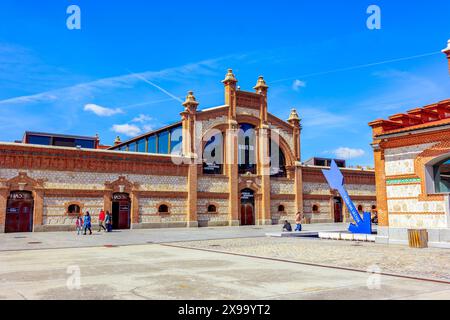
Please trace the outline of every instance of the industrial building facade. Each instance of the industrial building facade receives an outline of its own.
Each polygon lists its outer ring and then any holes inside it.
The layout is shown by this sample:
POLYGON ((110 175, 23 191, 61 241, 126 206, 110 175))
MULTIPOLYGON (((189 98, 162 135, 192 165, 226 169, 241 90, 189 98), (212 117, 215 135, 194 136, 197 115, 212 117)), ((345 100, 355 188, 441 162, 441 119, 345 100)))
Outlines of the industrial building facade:
MULTIPOLYGON (((350 219, 339 195, 328 187, 321 172, 322 166, 315 163, 301 163, 301 120, 294 109, 288 120, 284 121, 269 113, 267 103, 268 87, 263 78, 259 78, 253 92, 241 91, 233 72, 229 70, 224 81, 225 101, 223 106, 200 110, 193 93, 189 93, 183 105, 180 122, 124 142, 117 139, 114 146, 106 149, 95 142, 97 148, 91 149, 82 146, 68 147, 47 143, 58 139, 45 140, 43 144, 17 143, 0 143, 0 232, 63 231, 73 230, 77 216, 89 210, 95 219, 101 209, 113 212, 114 229, 127 229, 180 227, 268 225, 281 223, 285 220, 294 221, 296 212, 305 212, 306 222, 344 222, 350 219)), ((342 168, 350 194, 361 211, 376 211, 375 173, 369 170, 342 168)), ((83 137, 71 140, 63 136, 65 143, 75 143, 83 137)))
MULTIPOLYGON (((375 163, 379 219, 378 238, 379 242, 407 244, 408 240, 408 229, 425 229, 429 231, 430 245, 438 246, 448 246, 450 239, 450 98, 424 107, 411 110, 406 113, 394 115, 387 120, 377 120, 369 124, 373 130, 373 145, 375 157, 375 163)), ((442 51, 447 55, 450 73, 450 40, 447 48, 442 51)))

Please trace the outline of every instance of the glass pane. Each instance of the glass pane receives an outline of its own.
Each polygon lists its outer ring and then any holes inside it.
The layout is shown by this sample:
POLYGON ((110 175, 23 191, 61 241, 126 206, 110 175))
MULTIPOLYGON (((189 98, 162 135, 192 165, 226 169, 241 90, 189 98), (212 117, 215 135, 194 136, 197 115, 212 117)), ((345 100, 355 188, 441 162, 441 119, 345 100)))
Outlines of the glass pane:
POLYGON ((129 145, 128 150, 130 152, 136 152, 137 149, 135 148, 137 147, 136 143, 133 143, 129 145))
POLYGON ((42 145, 50 145, 51 141, 51 139, 50 137, 36 136, 28 136, 28 142, 29 144, 42 145))
POLYGON ((137 142, 137 151, 143 153, 147 150, 145 150, 146 148, 146 139, 142 139, 138 141, 137 142))
POLYGON ((95 148, 95 142, 91 140, 76 139, 75 141, 75 145, 78 146, 80 146, 82 148, 91 149, 95 148))
POLYGON ((207 142, 203 151, 203 174, 222 174, 223 170, 223 137, 220 133, 214 136, 207 142))
POLYGON ((151 136, 149 137, 148 138, 148 153, 155 153, 157 152, 156 147, 156 136, 151 136))
POLYGON ((166 131, 161 133, 158 135, 158 153, 161 154, 168 154, 169 152, 169 133, 170 132, 166 131))
POLYGON ((171 134, 171 154, 181 155, 182 151, 182 127, 177 127, 179 128, 172 129, 171 134))
POLYGON ((67 147, 76 147, 75 141, 74 139, 66 138, 54 137, 53 140, 53 144, 54 146, 67 147))
POLYGON ((449 193, 450 191, 450 161, 445 161, 445 162, 435 167, 436 176, 435 180, 436 186, 436 192, 439 193, 449 193))
POLYGON ((239 155, 238 153, 239 161, 239 173, 244 174, 249 172, 256 175, 256 134, 253 126, 249 124, 242 124, 240 125, 239 144, 239 155))

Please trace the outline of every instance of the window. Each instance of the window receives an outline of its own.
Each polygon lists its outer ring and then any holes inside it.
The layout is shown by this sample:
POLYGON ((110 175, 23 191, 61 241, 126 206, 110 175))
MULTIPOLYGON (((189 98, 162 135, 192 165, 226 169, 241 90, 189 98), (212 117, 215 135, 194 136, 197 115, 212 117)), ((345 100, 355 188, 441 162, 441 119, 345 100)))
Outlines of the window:
POLYGON ((286 159, 284 154, 279 145, 272 140, 270 140, 269 150, 270 162, 270 168, 271 176, 274 177, 285 177, 287 176, 286 169, 286 159))
POLYGON ((158 209, 158 213, 167 213, 165 214, 169 213, 169 207, 167 205, 163 204, 164 205, 160 205, 158 209))
POLYGON ((208 213, 216 213, 217 211, 217 207, 214 205, 209 205, 208 208, 208 213))
POLYGON ((128 147, 128 151, 131 152, 136 152, 137 148, 137 144, 135 143, 131 143, 128 147))
POLYGON ((148 153, 156 154, 157 153, 157 149, 156 136, 154 135, 149 137, 148 138, 148 153))
POLYGON ((74 139, 58 137, 54 137, 53 140, 53 144, 54 146, 63 147, 76 147, 74 139))
POLYGON ((181 155, 182 153, 182 127, 178 127, 171 130, 171 134, 170 135, 171 139, 170 144, 170 153, 174 155, 181 155))
POLYGON ((278 212, 280 213, 284 213, 285 211, 285 206, 283 205, 279 205, 278 208, 278 212))
POLYGON ((449 193, 450 191, 450 159, 446 159, 433 166, 434 179, 435 187, 435 193, 449 193))
POLYGON ((320 212, 319 206, 317 205, 313 205, 312 210, 313 213, 315 214, 319 214, 320 212))
POLYGON ((146 139, 144 139, 146 138, 142 139, 136 142, 137 146, 137 152, 144 153, 146 152, 146 139))
POLYGON ((71 204, 73 205, 69 205, 67 210, 68 215, 73 215, 77 216, 81 213, 81 209, 79 205, 75 204, 71 204))
POLYGON ((75 147, 80 146, 81 148, 90 149, 94 149, 95 147, 95 142, 93 140, 75 139, 75 147))
POLYGON ((360 205, 358 207, 358 211, 361 215, 362 214, 364 210, 363 211, 363 207, 364 206, 360 205))
POLYGON ((51 143, 51 139, 50 137, 42 136, 29 136, 28 138, 28 142, 29 144, 42 145, 50 145, 51 143))
POLYGON ((160 154, 169 154, 169 132, 167 131, 163 132, 158 134, 158 151, 156 151, 160 154))
POLYGON ((206 144, 203 153, 203 174, 223 174, 223 134, 217 134, 210 138, 210 139, 206 144))
POLYGON ((255 128, 252 124, 240 124, 240 130, 238 139, 239 149, 239 155, 238 153, 239 161, 239 174, 245 174, 249 172, 256 175, 256 168, 256 139, 255 128))

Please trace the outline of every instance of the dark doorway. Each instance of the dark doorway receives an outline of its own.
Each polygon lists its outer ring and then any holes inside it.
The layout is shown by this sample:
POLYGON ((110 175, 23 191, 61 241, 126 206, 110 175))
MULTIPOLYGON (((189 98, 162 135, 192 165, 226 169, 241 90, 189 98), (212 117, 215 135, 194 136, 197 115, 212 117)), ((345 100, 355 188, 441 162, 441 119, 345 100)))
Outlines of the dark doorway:
POLYGON ((18 192, 11 192, 11 193, 8 199, 6 215, 6 220, 5 233, 32 232, 33 228, 33 215, 34 203, 33 198, 31 192, 16 191, 18 192))
POLYGON ((250 189, 244 189, 241 193, 241 218, 240 216, 241 224, 242 226, 255 225, 255 214, 254 210, 255 206, 255 200, 254 191, 250 189))
POLYGON ((342 200, 340 197, 336 197, 335 199, 334 197, 334 219, 335 223, 342 223, 343 221, 343 207, 342 200))
POLYGON ((112 210, 113 225, 113 229, 116 230, 130 229, 131 214, 131 202, 130 198, 128 194, 121 193, 117 193, 113 195, 112 210))

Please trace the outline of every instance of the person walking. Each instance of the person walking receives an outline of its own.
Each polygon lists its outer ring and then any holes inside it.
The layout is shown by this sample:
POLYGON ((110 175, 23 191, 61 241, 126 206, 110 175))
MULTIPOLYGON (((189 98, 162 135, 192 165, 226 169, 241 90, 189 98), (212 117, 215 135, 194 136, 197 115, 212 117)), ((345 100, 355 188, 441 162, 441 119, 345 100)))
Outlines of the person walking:
POLYGON ((104 224, 105 220, 105 213, 103 209, 102 209, 99 214, 99 228, 98 232, 101 232, 102 230, 107 231, 107 229, 106 229, 104 224))
POLYGON ((112 216, 108 210, 106 213, 105 220, 106 228, 107 232, 112 232, 112 216))
POLYGON ((301 232, 302 230, 303 214, 300 212, 299 211, 296 215, 296 227, 295 231, 297 232, 301 232))
POLYGON ((77 235, 80 235, 81 231, 82 233, 83 225, 83 219, 82 219, 81 215, 77 217, 76 221, 76 225, 77 235))
POLYGON ((90 235, 92 235, 91 224, 91 217, 89 213, 90 212, 86 212, 86 214, 84 218, 84 235, 88 234, 87 233, 87 229, 88 230, 90 231, 90 235))

